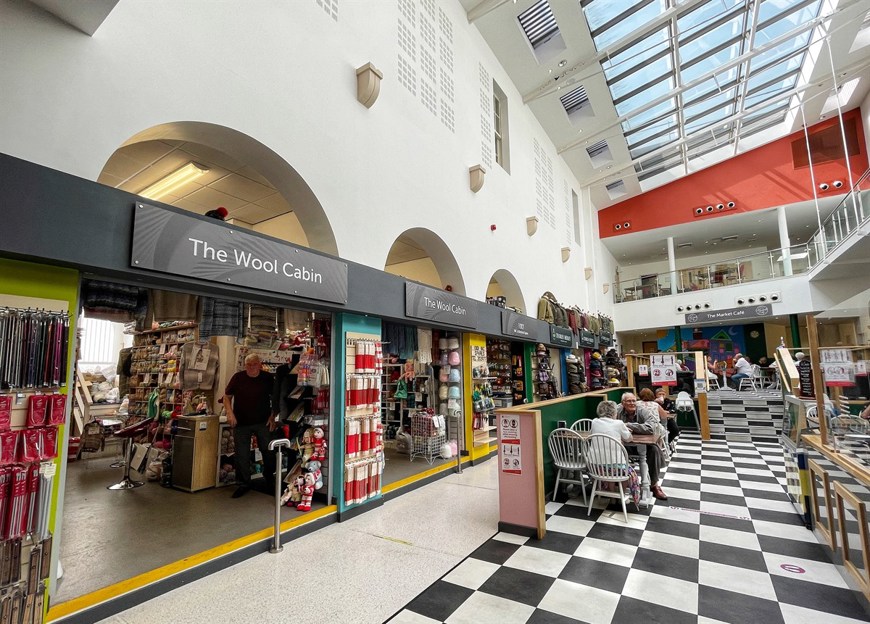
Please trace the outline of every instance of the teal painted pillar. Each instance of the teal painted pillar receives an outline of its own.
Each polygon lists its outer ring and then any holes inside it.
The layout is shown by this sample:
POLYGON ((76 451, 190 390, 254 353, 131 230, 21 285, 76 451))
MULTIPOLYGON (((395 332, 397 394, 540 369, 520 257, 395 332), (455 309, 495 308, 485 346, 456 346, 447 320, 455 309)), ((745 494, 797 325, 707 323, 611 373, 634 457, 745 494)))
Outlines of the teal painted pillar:
POLYGON ((789 316, 793 347, 796 348, 801 348, 801 344, 798 317, 794 314, 789 315, 789 316))

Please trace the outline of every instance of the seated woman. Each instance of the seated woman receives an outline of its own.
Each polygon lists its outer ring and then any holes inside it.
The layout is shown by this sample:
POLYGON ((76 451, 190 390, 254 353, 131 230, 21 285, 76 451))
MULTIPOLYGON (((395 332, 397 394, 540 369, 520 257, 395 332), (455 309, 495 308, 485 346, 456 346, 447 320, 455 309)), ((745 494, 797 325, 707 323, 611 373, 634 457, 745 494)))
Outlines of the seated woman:
POLYGON ((710 356, 708 355, 706 358, 707 372, 707 379, 715 379, 720 386, 724 386, 724 380, 720 380, 719 377, 720 372, 719 367, 719 363, 710 356))
POLYGON ((655 400, 671 417, 666 420, 665 423, 668 433, 668 440, 671 453, 675 452, 675 443, 676 439, 680 434, 680 430, 676 422, 675 412, 676 411, 674 402, 667 397, 667 391, 663 388, 658 388, 655 392, 655 400))
MULTIPOLYGON (((630 441, 631 433, 624 422, 617 418, 617 404, 612 401, 607 400, 600 402, 596 410, 597 417, 592 421, 591 434, 602 434, 612 438, 622 443, 630 441)), ((634 468, 630 463, 628 469, 629 473, 628 490, 636 505, 641 501, 641 479, 634 468)), ((587 462, 610 464, 610 458, 594 456, 594 448, 587 457, 587 462)))
MULTIPOLYGON (((660 423, 664 423, 675 418, 675 414, 672 414, 665 410, 656 400, 654 392, 648 388, 644 388, 638 394, 637 410, 647 411, 655 414, 659 417, 660 423)), ((667 442, 668 429, 662 424, 658 424, 656 433, 664 439, 663 443, 658 446, 666 463, 670 461, 670 448, 667 442)))

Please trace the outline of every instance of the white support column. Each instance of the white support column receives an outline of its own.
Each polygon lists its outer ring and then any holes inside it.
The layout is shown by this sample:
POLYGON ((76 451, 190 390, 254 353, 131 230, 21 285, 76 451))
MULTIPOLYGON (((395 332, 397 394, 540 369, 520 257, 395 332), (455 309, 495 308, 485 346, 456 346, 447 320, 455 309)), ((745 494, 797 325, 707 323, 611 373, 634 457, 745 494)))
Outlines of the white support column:
POLYGON ((673 237, 667 237, 667 245, 668 263, 670 275, 671 287, 671 294, 677 294, 679 285, 677 281, 677 276, 675 264, 675 250, 673 237))
POLYGON ((783 275, 788 276, 793 275, 790 253, 790 242, 787 223, 786 213, 784 205, 777 208, 777 214, 781 251, 783 267, 783 275))

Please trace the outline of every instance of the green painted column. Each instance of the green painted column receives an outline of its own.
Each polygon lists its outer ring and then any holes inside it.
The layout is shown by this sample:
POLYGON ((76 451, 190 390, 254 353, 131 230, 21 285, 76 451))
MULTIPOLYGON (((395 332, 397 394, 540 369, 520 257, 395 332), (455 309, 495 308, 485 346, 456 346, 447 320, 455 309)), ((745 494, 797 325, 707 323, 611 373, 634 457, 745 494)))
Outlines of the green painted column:
POLYGON ((682 350, 681 327, 677 325, 674 326, 675 335, 675 339, 674 352, 678 352, 682 350))
POLYGON ((793 347, 796 348, 801 348, 801 344, 799 328, 798 317, 794 314, 789 315, 791 332, 793 347))

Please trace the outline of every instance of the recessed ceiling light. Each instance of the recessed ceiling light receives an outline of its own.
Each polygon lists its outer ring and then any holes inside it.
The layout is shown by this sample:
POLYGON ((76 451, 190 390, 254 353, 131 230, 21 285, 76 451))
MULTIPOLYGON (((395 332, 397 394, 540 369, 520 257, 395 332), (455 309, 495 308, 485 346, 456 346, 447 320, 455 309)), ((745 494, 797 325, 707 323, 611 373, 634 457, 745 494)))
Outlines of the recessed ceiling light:
POLYGON ((563 67, 568 64, 566 59, 563 59, 559 61, 558 65, 559 67, 563 67))
POLYGON ((552 74, 552 71, 554 70, 550 69, 549 68, 548 73, 552 74))

